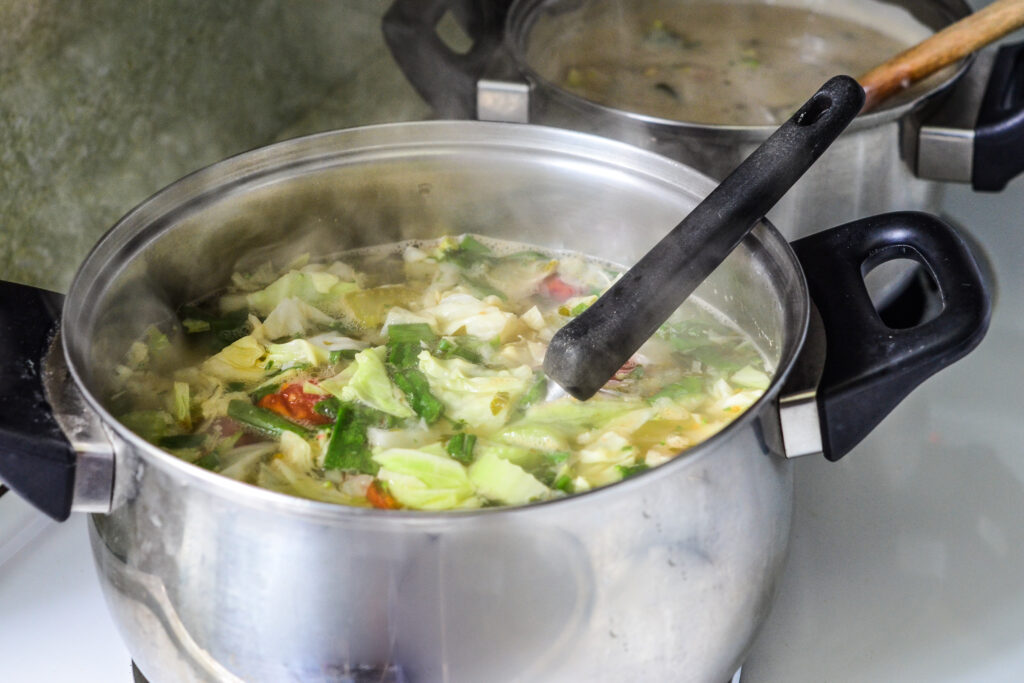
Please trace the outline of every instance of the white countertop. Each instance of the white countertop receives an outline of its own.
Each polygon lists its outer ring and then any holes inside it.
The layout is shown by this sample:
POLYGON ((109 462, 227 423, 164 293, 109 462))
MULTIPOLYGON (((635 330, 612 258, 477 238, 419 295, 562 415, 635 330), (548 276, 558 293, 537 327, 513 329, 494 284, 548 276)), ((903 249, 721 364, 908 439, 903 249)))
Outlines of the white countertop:
MULTIPOLYGON (((796 462, 795 518, 790 559, 774 609, 743 668, 743 683, 926 681, 933 683, 1007 683, 1024 679, 1024 415, 1020 396, 1024 378, 1024 183, 1018 180, 1000 195, 975 195, 962 188, 951 188, 947 212, 967 227, 990 255, 998 275, 998 299, 988 337, 972 355, 926 382, 890 415, 864 443, 838 464, 813 459, 796 462)), ((79 683, 131 682, 130 658, 107 612, 89 550, 84 516, 61 525, 49 523, 13 557, 0 564, 0 677, 7 681, 75 681, 79 683)), ((4 496, 0 514, 11 515, 11 496, 4 496)))
POLYGON ((795 464, 795 518, 788 566, 771 615, 744 666, 744 682, 844 682, 910 681, 991 683, 1024 681, 1024 402, 1024 184, 1020 178, 999 195, 975 195, 963 187, 950 188, 946 213, 968 229, 989 255, 997 276, 997 300, 988 336, 970 356, 933 377, 908 397, 861 445, 839 463, 812 460, 795 464))

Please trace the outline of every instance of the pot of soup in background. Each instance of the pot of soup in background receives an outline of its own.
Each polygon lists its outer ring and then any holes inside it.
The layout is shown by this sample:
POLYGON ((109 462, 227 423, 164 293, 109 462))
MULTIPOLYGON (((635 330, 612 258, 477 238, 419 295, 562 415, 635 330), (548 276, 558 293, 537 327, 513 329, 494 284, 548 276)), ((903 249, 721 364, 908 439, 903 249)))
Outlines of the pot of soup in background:
MULTIPOLYGON (((845 0, 841 2, 716 0, 395 0, 385 17, 382 30, 395 60, 417 90, 442 117, 539 123, 593 132, 657 151, 719 179, 725 176, 761 142, 825 79, 840 72, 854 77, 970 13, 964 0, 845 0), (450 11, 473 42, 469 51, 456 52, 438 35, 437 24, 450 11)), ((1022 168, 1021 146, 1024 109, 1014 86, 1019 45, 950 67, 856 120, 768 215, 789 238, 805 235, 821 226, 878 212, 906 209, 938 211, 943 181, 972 182, 977 190, 998 190, 1022 168)))
MULTIPOLYGON (((515 241, 569 263, 573 252, 628 267, 716 185, 711 179, 670 159, 615 141, 557 128, 474 122, 429 122, 369 127, 292 140, 229 159, 184 178, 140 205, 105 235, 83 263, 66 298, 5 282, 0 290, 0 344, 9 358, 0 375, 0 477, 58 520, 77 510, 92 513, 89 530, 101 585, 133 659, 149 680, 524 680, 725 680, 735 671, 767 613, 784 563, 791 519, 792 456, 842 457, 923 379, 972 350, 988 327, 989 296, 970 251, 954 230, 925 213, 896 213, 859 220, 789 244, 768 221, 760 222, 692 298, 755 349, 765 369, 763 387, 726 426, 674 458, 605 486, 535 502, 439 512, 337 505, 245 483, 174 451, 185 444, 147 442, 117 400, 119 381, 149 381, 125 369, 125 359, 165 345, 152 329, 206 332, 200 314, 181 315, 184 306, 237 287, 261 298, 271 277, 250 288, 263 262, 301 274, 321 307, 349 271, 335 257, 403 244, 398 271, 482 252, 474 241, 430 251, 444 235, 475 233, 482 244, 515 241), (912 328, 892 330, 880 322, 863 285, 863 269, 910 252, 934 275, 946 305, 935 319, 912 328)), ((420 362, 441 363, 441 348, 418 346, 420 362)), ((271 322, 261 313, 245 328, 251 335, 271 322)), ((451 332, 459 343, 474 334, 463 324, 451 332)), ((504 419, 491 401, 486 419, 504 419)), ((502 298, 477 292, 497 309, 502 298)), ((466 281, 462 298, 482 285, 466 281)))

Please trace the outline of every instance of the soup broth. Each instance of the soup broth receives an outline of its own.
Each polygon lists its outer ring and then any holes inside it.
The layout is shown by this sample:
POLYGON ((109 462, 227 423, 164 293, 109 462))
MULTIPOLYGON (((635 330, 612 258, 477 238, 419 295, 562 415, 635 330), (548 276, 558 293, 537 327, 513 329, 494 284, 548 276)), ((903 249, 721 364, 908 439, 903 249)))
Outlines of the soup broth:
POLYGON ((347 505, 436 510, 524 504, 556 498, 612 483, 668 461, 719 431, 763 395, 773 371, 748 337, 691 299, 588 402, 566 397, 549 400, 542 365, 546 346, 557 329, 587 308, 620 274, 614 266, 575 254, 546 252, 523 245, 468 236, 425 243, 406 243, 342 254, 330 263, 294 262, 280 269, 269 264, 233 275, 230 288, 217 297, 183 309, 167 329, 151 328, 118 368, 117 388, 109 403, 121 422, 150 442, 195 465, 247 483, 306 498, 347 505))
POLYGON ((878 20, 898 10, 885 6, 868 23, 805 8, 768 3, 600 0, 585 4, 580 10, 540 18, 529 34, 527 61, 543 78, 582 97, 601 104, 668 120, 721 125, 780 125, 828 79, 840 73, 856 77, 928 36, 931 32, 904 13, 903 21, 878 20))

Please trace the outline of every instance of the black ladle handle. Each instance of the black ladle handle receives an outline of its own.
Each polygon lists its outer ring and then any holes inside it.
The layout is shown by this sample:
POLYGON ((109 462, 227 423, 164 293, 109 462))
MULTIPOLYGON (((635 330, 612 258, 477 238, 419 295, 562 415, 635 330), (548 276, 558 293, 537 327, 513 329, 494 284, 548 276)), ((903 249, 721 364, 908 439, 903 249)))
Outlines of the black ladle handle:
POLYGON ((864 91, 852 77, 838 76, 829 80, 786 122, 757 148, 666 236, 586 310, 555 333, 544 359, 544 372, 569 393, 580 400, 591 397, 714 270, 817 159, 857 115, 864 101, 864 91))

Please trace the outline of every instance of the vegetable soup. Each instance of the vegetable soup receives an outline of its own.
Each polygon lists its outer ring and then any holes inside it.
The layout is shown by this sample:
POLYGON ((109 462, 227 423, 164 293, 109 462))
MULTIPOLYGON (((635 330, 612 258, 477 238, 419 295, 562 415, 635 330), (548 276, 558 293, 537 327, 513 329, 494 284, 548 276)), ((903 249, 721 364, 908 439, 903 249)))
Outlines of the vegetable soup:
POLYGON ((665 462, 716 433, 759 398, 770 383, 771 370, 749 338, 691 299, 679 309, 591 400, 549 399, 542 364, 547 344, 561 326, 587 308, 620 274, 616 267, 577 254, 545 252, 522 245, 468 235, 349 252, 326 264, 300 260, 279 269, 269 264, 233 275, 230 288, 219 296, 180 309, 177 320, 135 342, 118 370, 111 406, 122 423, 152 443, 196 465, 248 483, 305 498, 348 505, 433 510, 524 504, 552 499, 610 484, 665 462))

